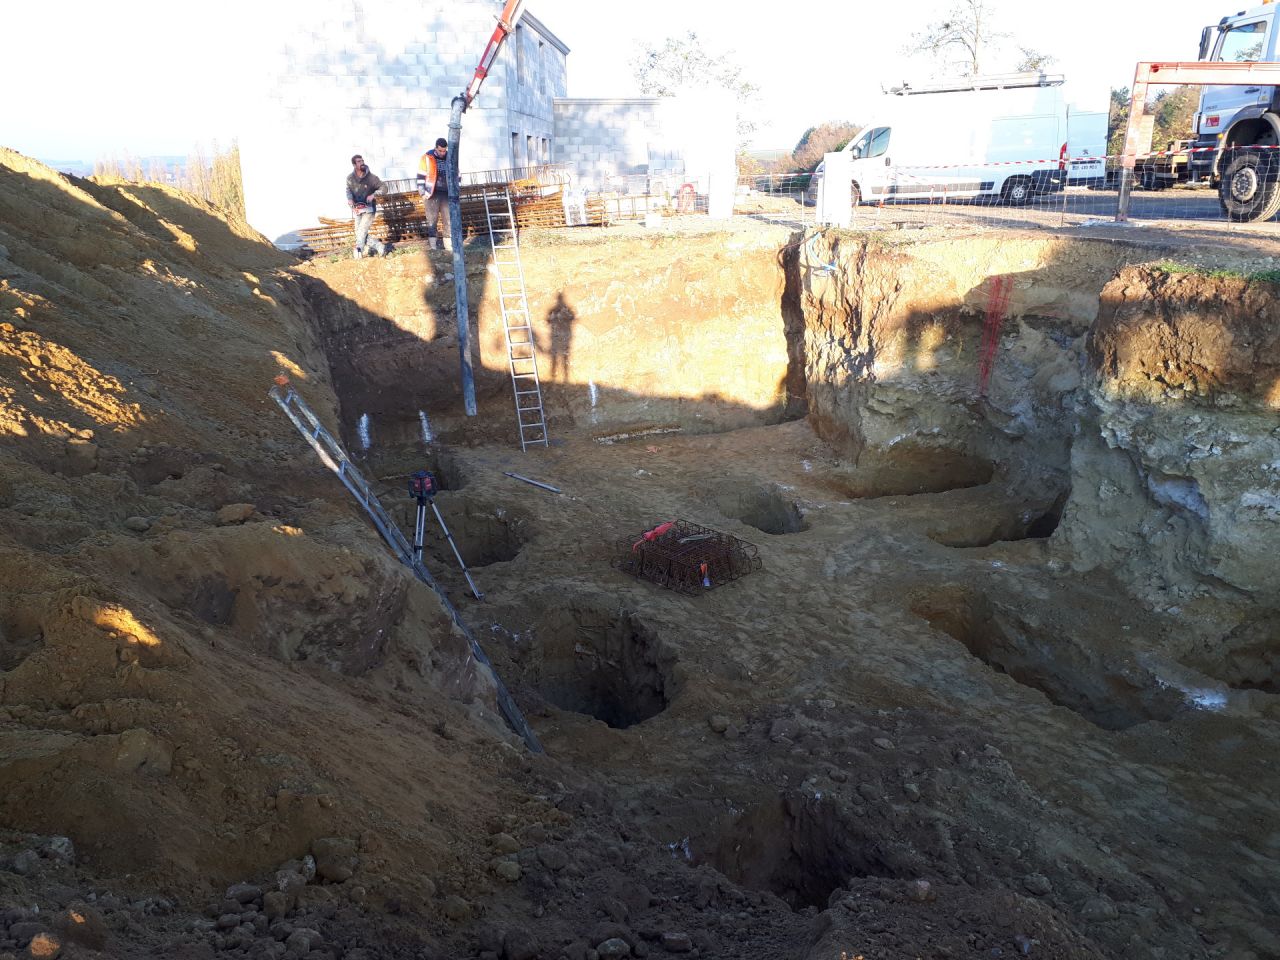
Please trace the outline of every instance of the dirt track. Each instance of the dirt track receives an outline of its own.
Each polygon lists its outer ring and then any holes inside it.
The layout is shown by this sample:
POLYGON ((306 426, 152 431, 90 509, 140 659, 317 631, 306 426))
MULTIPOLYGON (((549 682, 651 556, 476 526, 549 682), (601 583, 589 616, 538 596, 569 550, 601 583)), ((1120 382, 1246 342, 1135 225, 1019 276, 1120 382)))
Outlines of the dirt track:
POLYGON ((575 312, 576 338, 548 395, 555 446, 527 457, 512 450, 508 386, 493 370, 493 296, 477 268, 482 417, 460 416, 445 258, 293 264, 247 232, 160 188, 68 182, 9 152, 0 156, 0 428, 0 627, 0 955, 57 939, 65 956, 598 958, 602 956, 1183 958, 1279 956, 1280 814, 1277 803, 1273 542, 1274 291, 1242 280, 1167 276, 1140 266, 1172 256, 1245 270, 1266 267, 1269 251, 1142 239, 1121 244, 977 232, 955 247, 927 233, 892 241, 834 233, 802 247, 785 227, 527 237, 538 323, 575 312), (544 741, 546 756, 528 756, 497 718, 484 680, 430 592, 408 578, 264 393, 280 371, 358 448, 353 424, 371 410, 373 443, 360 462, 405 522, 404 473, 431 464, 446 482, 438 502, 488 598, 469 601, 437 535, 428 558, 544 741), (618 541, 679 515, 759 544, 764 569, 701 597, 675 595, 612 569, 618 541), (973 392, 990 276, 1011 276, 1014 292, 988 397, 973 392), (510 469, 560 486, 558 496, 505 477, 510 469), (419 408, 436 430, 423 445, 419 408))

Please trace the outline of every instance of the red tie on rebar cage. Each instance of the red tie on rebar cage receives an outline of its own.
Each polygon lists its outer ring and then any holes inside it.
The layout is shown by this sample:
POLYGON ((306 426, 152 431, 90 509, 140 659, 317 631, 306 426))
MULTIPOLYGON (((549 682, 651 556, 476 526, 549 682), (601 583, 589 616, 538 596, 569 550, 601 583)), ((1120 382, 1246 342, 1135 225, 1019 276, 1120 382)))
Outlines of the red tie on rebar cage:
POLYGON ((1012 285, 1012 278, 1006 274, 990 278, 988 288, 988 302, 980 351, 978 387, 979 396, 986 396, 1000 338, 1001 329, 1009 304, 1012 285))

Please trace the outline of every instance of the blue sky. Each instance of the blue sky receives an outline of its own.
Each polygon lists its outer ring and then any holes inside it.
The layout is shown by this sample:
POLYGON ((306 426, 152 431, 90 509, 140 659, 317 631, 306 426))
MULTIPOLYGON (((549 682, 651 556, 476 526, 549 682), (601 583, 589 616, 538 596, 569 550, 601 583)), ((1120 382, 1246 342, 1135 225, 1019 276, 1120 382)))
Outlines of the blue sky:
MULTIPOLYGON (((36 157, 89 161, 125 149, 135 155, 184 154, 196 143, 230 142, 259 95, 252 73, 256 51, 277 42, 289 11, 306 10, 297 0, 225 0, 220 4, 180 0, 145 8, 123 8, 96 0, 72 0, 56 5, 57 14, 36 13, 41 24, 57 23, 58 65, 50 64, 45 43, 7 40, 0 70, 6 93, 0 100, 0 143, 36 157)), ((912 34, 947 7, 943 3, 889 4, 823 2, 806 5, 747 5, 719 0, 647 0, 642 4, 603 4, 596 0, 529 0, 528 9, 569 45, 569 96, 623 96, 637 93, 629 62, 642 45, 693 30, 716 52, 731 51, 761 92, 756 107, 756 148, 790 148, 807 126, 826 120, 865 120, 880 86, 930 74, 936 65, 901 54, 912 34)), ((1239 9, 1172 0, 1157 8, 1098 0, 1075 0, 1062 4, 1014 4, 1006 0, 1000 23, 1023 45, 1053 53, 1076 91, 1077 102, 1104 105, 1108 87, 1128 84, 1138 59, 1194 59, 1201 27, 1239 9)))

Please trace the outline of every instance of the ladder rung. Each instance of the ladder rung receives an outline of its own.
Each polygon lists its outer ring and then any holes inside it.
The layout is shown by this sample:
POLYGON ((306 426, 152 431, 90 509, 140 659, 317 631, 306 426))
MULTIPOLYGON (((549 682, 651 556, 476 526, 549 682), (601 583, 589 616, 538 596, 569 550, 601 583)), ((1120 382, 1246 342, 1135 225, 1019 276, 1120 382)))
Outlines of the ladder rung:
POLYGON ((526 391, 516 390, 515 393, 516 396, 535 395, 540 395, 540 390, 535 389, 533 390, 524 390, 526 391))
POLYGON ((513 374, 514 379, 527 378, 536 378, 538 374, 534 373, 517 373, 513 374))

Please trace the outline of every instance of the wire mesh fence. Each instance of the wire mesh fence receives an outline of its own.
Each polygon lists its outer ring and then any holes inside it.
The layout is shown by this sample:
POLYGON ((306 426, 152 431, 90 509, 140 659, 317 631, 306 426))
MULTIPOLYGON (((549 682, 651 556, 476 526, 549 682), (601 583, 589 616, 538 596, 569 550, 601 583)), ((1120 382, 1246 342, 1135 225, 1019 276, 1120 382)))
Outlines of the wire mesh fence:
POLYGON ((739 177, 733 205, 734 214, 768 222, 793 223, 812 226, 816 221, 816 180, 811 172, 786 172, 739 177))

